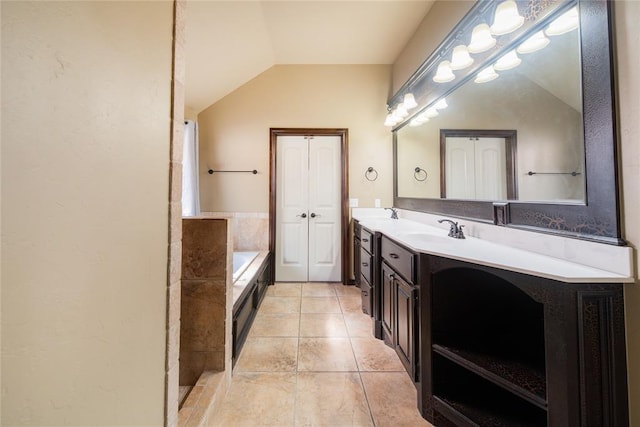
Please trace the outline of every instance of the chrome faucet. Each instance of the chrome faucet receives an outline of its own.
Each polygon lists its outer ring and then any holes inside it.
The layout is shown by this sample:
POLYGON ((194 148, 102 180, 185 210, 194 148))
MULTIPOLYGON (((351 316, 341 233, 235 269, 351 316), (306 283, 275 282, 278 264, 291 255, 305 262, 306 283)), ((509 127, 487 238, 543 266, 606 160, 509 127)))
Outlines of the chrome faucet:
POLYGON ((463 229, 464 225, 458 225, 458 223, 448 219, 441 219, 437 221, 440 223, 447 222, 451 224, 448 236, 451 237, 458 239, 465 239, 464 232, 463 234, 463 229))
POLYGON ((390 208, 385 208, 385 210, 391 210, 391 219, 398 219, 397 212, 398 211, 394 208, 392 207, 390 208))

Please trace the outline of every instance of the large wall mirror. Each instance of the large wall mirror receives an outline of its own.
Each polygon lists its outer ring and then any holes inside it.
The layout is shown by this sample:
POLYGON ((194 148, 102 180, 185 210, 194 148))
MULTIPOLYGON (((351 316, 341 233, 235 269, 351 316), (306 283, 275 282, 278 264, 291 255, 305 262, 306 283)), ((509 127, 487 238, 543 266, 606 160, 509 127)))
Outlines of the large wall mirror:
POLYGON ((610 15, 611 2, 574 0, 570 1, 539 0, 511 1, 480 0, 389 102, 390 108, 403 109, 407 94, 411 94, 418 104, 394 129, 394 204, 400 208, 453 215, 506 226, 560 234, 614 244, 623 244, 619 230, 615 122, 613 88, 610 15), (515 16, 517 28, 500 29, 497 20, 500 13, 515 16))

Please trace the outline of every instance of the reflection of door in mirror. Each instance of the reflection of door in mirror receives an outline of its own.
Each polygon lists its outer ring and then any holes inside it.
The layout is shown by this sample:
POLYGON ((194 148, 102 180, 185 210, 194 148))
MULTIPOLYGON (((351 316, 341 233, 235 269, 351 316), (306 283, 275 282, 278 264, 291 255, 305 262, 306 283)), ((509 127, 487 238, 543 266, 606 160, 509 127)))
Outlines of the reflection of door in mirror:
POLYGON ((446 178, 442 183, 445 198, 484 200, 506 200, 506 175, 504 169, 499 167, 505 163, 505 144, 502 138, 452 137, 446 139, 444 149, 446 178))
POLYGON ((441 197, 450 199, 477 200, 512 200, 517 198, 517 192, 515 168, 516 144, 516 131, 510 130, 441 130, 441 197))

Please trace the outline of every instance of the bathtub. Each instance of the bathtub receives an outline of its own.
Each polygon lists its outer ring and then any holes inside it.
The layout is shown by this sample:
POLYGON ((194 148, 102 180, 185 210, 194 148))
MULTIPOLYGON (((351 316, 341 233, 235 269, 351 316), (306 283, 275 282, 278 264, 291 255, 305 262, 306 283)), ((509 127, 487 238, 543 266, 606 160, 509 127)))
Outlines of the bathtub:
POLYGON ((240 278, 242 274, 253 261, 260 252, 233 252, 233 284, 240 278))
POLYGON ((232 330, 233 338, 232 365, 234 367, 261 302, 271 281, 270 256, 268 251, 254 252, 233 252, 233 319, 232 330))

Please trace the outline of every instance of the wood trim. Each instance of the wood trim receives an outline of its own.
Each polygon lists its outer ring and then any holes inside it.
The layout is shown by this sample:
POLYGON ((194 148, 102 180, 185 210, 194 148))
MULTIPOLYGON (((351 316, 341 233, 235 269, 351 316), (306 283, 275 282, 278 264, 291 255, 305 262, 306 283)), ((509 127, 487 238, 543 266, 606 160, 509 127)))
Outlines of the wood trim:
MULTIPOLYGON (((303 136, 307 135, 322 136, 339 136, 341 140, 341 233, 342 284, 347 284, 349 280, 349 227, 348 204, 349 193, 348 172, 348 129, 342 128, 270 128, 270 168, 269 197, 269 250, 275 255, 276 235, 276 196, 277 190, 276 173, 277 169, 276 154, 277 154, 276 147, 277 137, 286 135, 303 136)), ((272 281, 275 281, 275 256, 271 257, 272 273, 272 281)))
POLYGON ((517 145, 517 130, 484 130, 462 129, 440 129, 440 170, 441 198, 446 198, 446 163, 445 159, 446 151, 446 137, 475 137, 504 138, 505 142, 506 172, 507 200, 513 200, 517 199, 516 161, 517 145))

